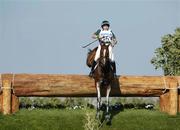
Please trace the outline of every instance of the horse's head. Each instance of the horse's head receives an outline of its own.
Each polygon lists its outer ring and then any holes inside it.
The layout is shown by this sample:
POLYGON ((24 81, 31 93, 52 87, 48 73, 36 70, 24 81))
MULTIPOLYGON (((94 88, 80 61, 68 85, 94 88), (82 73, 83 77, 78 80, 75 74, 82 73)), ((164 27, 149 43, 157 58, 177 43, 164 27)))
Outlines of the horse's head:
POLYGON ((104 66, 106 66, 109 61, 109 51, 108 47, 109 49, 109 44, 101 43, 101 48, 100 55, 100 59, 99 59, 101 64, 104 66))

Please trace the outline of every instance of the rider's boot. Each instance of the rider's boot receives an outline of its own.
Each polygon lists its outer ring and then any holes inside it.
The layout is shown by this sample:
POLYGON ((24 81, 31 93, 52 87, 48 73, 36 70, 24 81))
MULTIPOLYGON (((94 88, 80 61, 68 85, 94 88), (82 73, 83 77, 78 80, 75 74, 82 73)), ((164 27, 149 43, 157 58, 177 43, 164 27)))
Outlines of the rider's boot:
POLYGON ((96 65, 96 61, 93 61, 90 73, 89 72, 89 77, 92 77, 93 76, 93 72, 96 65))
POLYGON ((118 76, 116 74, 116 65, 114 60, 113 62, 111 62, 113 70, 114 77, 118 76))

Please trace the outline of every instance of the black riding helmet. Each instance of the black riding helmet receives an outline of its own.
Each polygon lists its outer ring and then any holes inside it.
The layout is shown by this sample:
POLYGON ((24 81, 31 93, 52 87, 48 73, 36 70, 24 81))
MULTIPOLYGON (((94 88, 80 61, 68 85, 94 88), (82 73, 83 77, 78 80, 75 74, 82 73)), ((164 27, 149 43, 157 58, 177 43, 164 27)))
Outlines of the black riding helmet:
POLYGON ((110 27, 110 25, 109 21, 105 20, 101 23, 101 27, 105 26, 106 25, 110 27))

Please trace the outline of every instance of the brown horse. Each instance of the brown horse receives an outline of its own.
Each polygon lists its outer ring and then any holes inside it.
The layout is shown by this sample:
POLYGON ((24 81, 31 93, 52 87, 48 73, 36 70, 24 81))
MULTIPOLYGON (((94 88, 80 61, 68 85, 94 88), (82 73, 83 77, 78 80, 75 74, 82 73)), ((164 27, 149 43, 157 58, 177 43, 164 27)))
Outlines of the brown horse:
MULTIPOLYGON (((95 81, 95 84, 97 92, 97 108, 96 117, 99 118, 100 114, 99 115, 101 104, 101 91, 100 93, 101 87, 105 87, 106 89, 106 116, 105 114, 106 121, 108 121, 110 120, 109 107, 109 96, 111 89, 111 82, 113 81, 114 75, 113 77, 113 72, 111 64, 109 57, 109 52, 108 50, 109 44, 107 45, 102 43, 101 46, 100 57, 97 62, 97 66, 96 64, 93 74, 93 77, 95 81)), ((96 48, 92 51, 90 52, 93 54, 89 55, 88 54, 87 66, 89 62, 89 66, 90 68, 91 64, 90 60, 92 60, 95 54, 94 52, 98 49, 96 48)))

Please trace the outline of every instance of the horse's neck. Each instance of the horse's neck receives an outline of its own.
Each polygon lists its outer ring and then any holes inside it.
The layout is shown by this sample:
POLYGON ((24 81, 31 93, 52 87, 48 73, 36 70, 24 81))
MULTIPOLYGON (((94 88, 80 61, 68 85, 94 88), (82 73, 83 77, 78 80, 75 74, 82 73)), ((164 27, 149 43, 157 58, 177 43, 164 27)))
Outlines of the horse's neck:
POLYGON ((101 58, 105 57, 109 57, 108 54, 109 56, 109 51, 108 47, 101 46, 100 56, 101 58))
POLYGON ((102 60, 104 59, 99 59, 97 63, 97 67, 102 70, 109 70, 110 68, 110 64, 109 59, 106 59, 106 63, 104 65, 102 60))

